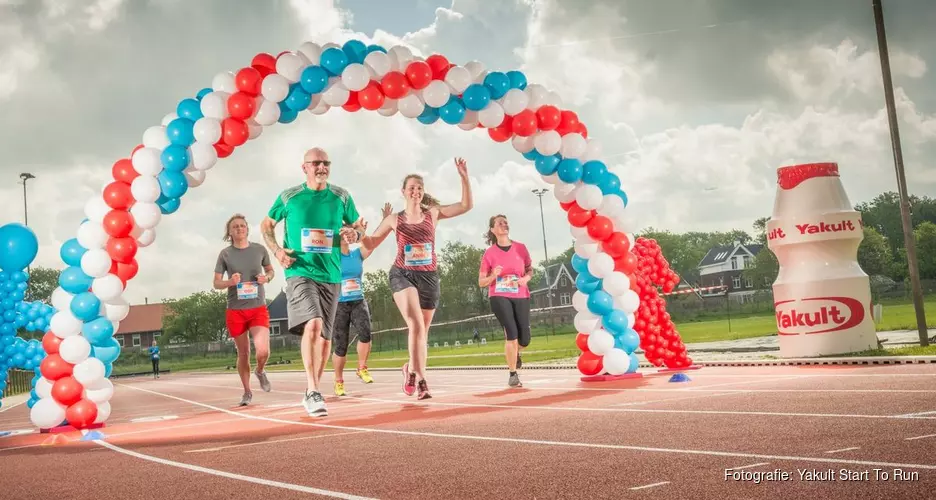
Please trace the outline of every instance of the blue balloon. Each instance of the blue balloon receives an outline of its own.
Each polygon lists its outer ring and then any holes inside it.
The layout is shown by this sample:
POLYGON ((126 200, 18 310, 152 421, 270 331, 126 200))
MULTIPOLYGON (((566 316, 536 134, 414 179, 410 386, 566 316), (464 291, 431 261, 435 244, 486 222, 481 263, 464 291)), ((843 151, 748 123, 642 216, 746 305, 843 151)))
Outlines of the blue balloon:
POLYGON ((502 72, 490 72, 485 77, 483 83, 489 89, 491 98, 494 99, 498 99, 504 96, 511 89, 509 76, 502 72))
POLYGON ((620 180, 617 175, 609 171, 598 185, 604 195, 615 193, 620 190, 620 180))
POLYGON ((623 334, 627 330, 628 324, 627 316, 620 310, 614 309, 602 317, 602 324, 606 330, 616 337, 623 334))
POLYGON ((363 63, 367 53, 367 45, 358 40, 353 39, 348 41, 343 45, 342 50, 347 57, 350 63, 363 63))
POLYGON ((0 307, 4 310, 14 309, 15 308, 15 304, 13 300, 9 298, 4 298, 0 303, 0 307))
POLYGON ((577 289, 586 294, 589 294, 600 289, 601 283, 600 279, 590 276, 584 273, 579 273, 575 282, 577 289))
POLYGON ((367 46, 367 50, 368 54, 372 52, 379 51, 384 53, 388 53, 388 51, 383 47, 379 45, 374 44, 367 46))
POLYGON ((619 348, 631 355, 636 350, 640 342, 639 334, 631 328, 626 328, 621 335, 615 335, 615 347, 619 348))
POLYGON ((161 154, 161 161, 166 171, 182 172, 189 164, 190 160, 190 156, 186 147, 174 144, 166 147, 161 154))
POLYGON ((97 296, 90 292, 83 292, 74 296, 71 301, 70 306, 71 313, 78 319, 84 322, 91 321, 99 316, 101 305, 101 301, 97 296))
POLYGON ((465 106, 462 104, 461 99, 454 95, 451 95, 447 103, 442 106, 438 111, 439 117, 446 123, 452 125, 460 123, 464 118, 466 111, 465 106))
POLYGON ((439 118, 439 114, 437 109, 430 106, 426 105, 423 111, 417 118, 418 121, 423 124, 428 125, 435 123, 439 118))
POLYGON ((16 291, 17 291, 17 287, 15 283, 8 281, 4 281, 6 282, 2 282, 2 287, 3 291, 11 295, 11 299, 12 297, 12 293, 16 291))
POLYGON ((38 401, 38 399, 32 399, 32 398, 27 401, 27 408, 31 409, 38 401))
POLYGON ((12 310, 8 310, 3 312, 2 317, 5 322, 10 323, 14 323, 18 319, 16 311, 12 310))
POLYGON ((113 370, 113 366, 112 363, 106 363, 104 364, 105 368, 105 378, 109 378, 113 370))
POLYGON ((167 125, 166 132, 171 144, 183 147, 189 147, 195 140, 193 131, 194 121, 186 118, 178 118, 173 120, 167 125))
POLYGON ((630 359, 630 363, 628 369, 626 373, 634 373, 638 371, 639 365, 639 360, 638 356, 634 353, 629 354, 630 359))
POLYGON ((580 256, 576 253, 573 253, 571 260, 571 264, 574 270, 578 273, 588 273, 588 260, 580 256))
POLYGON ((535 167, 538 173, 544 176, 547 176, 555 173, 561 161, 561 157, 558 154, 550 156, 542 156, 535 161, 535 167))
POLYGON ((559 179, 566 183, 573 183, 577 182, 581 179, 583 171, 581 163, 578 159, 570 158, 566 158, 561 161, 558 166, 557 171, 559 179))
POLYGON ((15 327, 11 324, 7 323, 3 323, 5 324, 0 325, 0 345, 3 345, 3 340, 7 338, 13 339, 15 333, 15 327))
POLYGON ((106 365, 114 362, 120 356, 121 348, 116 338, 112 337, 92 347, 91 356, 96 358, 106 365))
POLYGON ((289 93, 284 101, 287 108, 298 112, 307 109, 311 103, 312 98, 310 94, 303 89, 301 85, 297 84, 292 84, 289 93))
MULTIPOLYGON (((212 92, 213 92, 213 88, 207 87, 202 89, 198 92, 196 97, 198 101, 201 101, 204 96, 212 92)), ((177 113, 179 116, 183 116, 181 114, 177 113)), ((200 107, 199 109, 199 114, 200 112, 200 107)))
POLYGON ((101 345, 106 345, 107 339, 112 337, 114 333, 113 323, 105 317, 99 317, 91 321, 85 323, 82 327, 82 333, 88 342, 94 346, 101 345))
POLYGON ((475 83, 468 86, 463 93, 462 97, 465 106, 468 110, 477 111, 483 110, 489 103, 491 99, 491 92, 485 85, 475 83))
POLYGON ((596 185, 600 183, 607 174, 608 170, 606 165, 603 162, 595 160, 590 160, 592 161, 585 162, 583 166, 582 182, 587 184, 596 185))
POLYGON ((320 66, 313 65, 305 68, 301 74, 299 83, 304 91, 312 95, 323 92, 327 86, 329 75, 327 71, 320 66))
POLYGON ((298 118, 299 111, 294 110, 290 109, 282 110, 281 108, 280 116, 277 122, 286 124, 294 121, 298 118))
POLYGON ((320 59, 320 65, 325 69, 333 76, 340 76, 345 67, 350 63, 348 57, 343 50, 333 47, 323 50, 320 59))
POLYGON ((589 294, 587 301, 587 309, 597 316, 603 316, 609 313, 613 308, 613 300, 610 294, 602 290, 598 290, 589 294))
POLYGON ((0 228, 0 268, 8 271, 19 271, 25 269, 35 258, 38 251, 38 241, 34 232, 23 224, 17 223, 8 223, 0 228))
POLYGON ((84 273, 82 269, 78 266, 70 266, 61 271, 59 279, 60 286, 66 291, 72 294, 78 294, 89 290, 94 279, 84 273))
POLYGON ((162 214, 171 214, 175 212, 180 208, 181 202, 180 198, 170 198, 158 205, 162 214))
POLYGON ((188 182, 183 172, 177 171, 164 170, 157 176, 160 186, 161 191, 167 198, 178 198, 184 195, 188 189, 188 182))
POLYGON ((628 202, 628 198, 626 194, 623 190, 619 190, 618 192, 614 194, 621 198, 625 207, 627 206, 628 202))
POLYGON ((24 367, 25 363, 26 363, 26 359, 25 355, 21 352, 17 352, 12 358, 12 366, 17 367, 24 367))
POLYGON ((9 279, 13 282, 23 284, 25 285, 28 279, 28 274, 23 271, 15 271, 10 275, 9 279))
POLYGON ((524 90, 527 85, 527 80, 525 76, 521 71, 513 70, 506 73, 510 83, 510 87, 515 89, 524 90))
POLYGON ((200 106, 200 101, 203 96, 213 91, 211 89, 204 89, 199 92, 197 99, 188 98, 180 101, 177 107, 176 113, 179 118, 186 119, 193 123, 204 116, 203 115, 200 106))
POLYGON ((534 162, 538 159, 544 155, 540 154, 535 148, 525 153, 522 153, 522 156, 526 159, 534 162))

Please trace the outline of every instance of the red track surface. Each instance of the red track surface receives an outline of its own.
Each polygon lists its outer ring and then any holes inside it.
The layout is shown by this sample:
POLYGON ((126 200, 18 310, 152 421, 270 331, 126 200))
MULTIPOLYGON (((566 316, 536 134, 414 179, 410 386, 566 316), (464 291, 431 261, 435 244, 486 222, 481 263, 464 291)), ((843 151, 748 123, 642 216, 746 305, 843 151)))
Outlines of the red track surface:
MULTIPOLYGON (((298 404, 305 381, 302 373, 270 373, 274 392, 254 391, 253 405, 245 409, 234 407, 242 394, 235 374, 180 375, 118 381, 104 442, 81 442, 77 434, 65 434, 69 442, 43 446, 50 436, 36 433, 0 438, 0 490, 5 499, 196 499, 335 497, 428 499, 471 498, 805 498, 932 498, 936 483, 936 368, 927 364, 872 367, 797 367, 709 368, 688 372, 691 382, 669 383, 670 374, 652 374, 638 380, 585 384, 574 371, 523 369, 524 388, 507 389, 505 371, 433 371, 429 379, 435 398, 422 402, 402 394, 398 371, 374 371, 376 384, 365 385, 352 376, 345 379, 352 397, 328 397, 328 418, 308 418, 298 404), (742 468, 739 472, 762 473, 779 469, 791 475, 787 481, 726 480, 726 468, 742 468), (802 481, 797 469, 833 470, 837 481, 802 481), (840 470, 868 472, 867 480, 849 482, 837 478, 840 470), (916 476, 915 480, 894 480, 895 468, 916 476), (132 422, 138 418, 175 416, 163 421, 132 422), (875 478, 875 468, 889 474, 888 480, 875 478)), ((26 408, 22 405, 0 413, 0 430, 31 429, 26 408)), ((326 373, 326 392, 330 393, 331 377, 326 373)))

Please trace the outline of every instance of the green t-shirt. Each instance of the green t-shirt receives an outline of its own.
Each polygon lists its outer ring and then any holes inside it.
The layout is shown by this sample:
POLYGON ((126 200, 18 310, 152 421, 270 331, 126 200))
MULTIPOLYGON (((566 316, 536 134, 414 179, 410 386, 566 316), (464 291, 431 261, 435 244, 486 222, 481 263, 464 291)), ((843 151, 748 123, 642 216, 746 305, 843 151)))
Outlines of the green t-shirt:
POLYGON ((285 218, 285 237, 284 248, 294 250, 293 256, 296 260, 284 273, 287 278, 298 276, 306 277, 322 283, 341 283, 340 248, 340 238, 339 233, 343 223, 352 224, 361 218, 348 191, 328 183, 324 190, 311 190, 304 183, 285 190, 278 196, 268 213, 269 217, 278 223, 285 218))

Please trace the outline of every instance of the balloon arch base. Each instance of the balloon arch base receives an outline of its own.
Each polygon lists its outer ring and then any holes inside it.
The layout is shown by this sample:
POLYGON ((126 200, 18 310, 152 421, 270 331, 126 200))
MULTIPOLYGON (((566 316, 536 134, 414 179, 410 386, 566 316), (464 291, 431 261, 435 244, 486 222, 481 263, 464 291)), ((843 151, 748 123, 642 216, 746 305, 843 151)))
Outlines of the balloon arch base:
POLYGON ((668 368, 670 367, 660 368, 657 373, 683 372, 681 371, 699 370, 704 366, 702 365, 693 364, 687 367, 677 368, 668 368))
POLYGON ((612 375, 608 374, 588 376, 584 376, 580 378, 580 381, 585 382, 601 382, 643 378, 643 373, 639 372, 635 372, 631 373, 627 373, 619 375, 612 375))
POLYGON ((41 434, 58 434, 74 432, 79 432, 83 430, 94 430, 106 427, 104 422, 92 424, 81 428, 79 428, 69 424, 64 424, 56 427, 39 429, 41 434))

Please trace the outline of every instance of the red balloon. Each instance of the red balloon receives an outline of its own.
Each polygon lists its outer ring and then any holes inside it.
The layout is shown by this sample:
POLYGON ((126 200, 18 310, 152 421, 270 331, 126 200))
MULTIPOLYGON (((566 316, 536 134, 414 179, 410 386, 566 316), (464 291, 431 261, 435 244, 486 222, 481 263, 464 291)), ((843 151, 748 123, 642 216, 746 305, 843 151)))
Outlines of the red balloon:
POLYGON ((613 222, 608 217, 600 215, 596 215, 588 222, 587 229, 588 234, 594 240, 602 242, 610 237, 613 233, 613 222))
POLYGON ((48 354, 57 354, 62 341, 63 340, 50 331, 43 335, 42 344, 44 351, 48 354))
POLYGON ((59 354, 55 353, 56 354, 50 354, 44 358, 40 365, 40 372, 44 378, 50 381, 54 381, 72 374, 73 365, 65 361, 61 358, 59 354))
POLYGON ((81 399, 66 409, 66 418, 69 424, 78 429, 86 428, 93 424, 98 414, 98 410, 97 406, 94 402, 87 399, 81 399))
POLYGON ((362 108, 373 111, 381 108, 386 100, 379 84, 371 80, 365 88, 358 93, 358 101, 362 108))
POLYGON ((81 400, 82 395, 84 388, 73 376, 67 376, 58 379, 53 384, 51 391, 52 399, 65 406, 69 406, 76 403, 81 400))
POLYGON ((241 91, 233 94, 228 98, 227 105, 228 112, 233 119, 244 121, 250 118, 256 110, 256 97, 245 92, 241 91))
POLYGON ((249 137, 249 129, 247 125, 244 121, 230 117, 222 120, 222 135, 221 142, 233 147, 236 147, 245 144, 249 137))
POLYGON ((132 215, 125 209, 119 210, 115 209, 106 214, 103 220, 103 225, 105 230, 111 237, 120 238, 129 236, 134 227, 134 221, 132 215))
POLYGON ((380 80, 380 87, 384 95, 392 99, 400 99, 408 94, 410 86, 406 76, 402 72, 396 71, 390 71, 380 80))
POLYGON ((133 197, 130 184, 125 182, 116 181, 107 185, 103 192, 103 199, 107 205, 116 210, 126 210, 130 208, 135 201, 133 197))
POLYGON ((118 270, 119 263, 115 261, 112 258, 111 263, 111 265, 108 271, 109 274, 113 274, 116 275, 118 270))
POLYGON ((577 366, 579 370, 583 375, 590 376, 597 375, 603 371, 602 357, 599 356, 587 350, 580 355, 577 362, 577 366))
POLYGON ((248 67, 240 69, 235 76, 235 84, 240 91, 251 96, 257 96, 261 91, 261 84, 263 77, 257 69, 253 67, 248 67))
POLYGON ((536 115, 532 110, 526 109, 512 117, 512 130, 516 135, 526 137, 531 136, 536 133, 538 124, 536 115))
POLYGON ((578 133, 587 139, 588 135, 587 127, 582 123, 579 123, 578 129, 574 132, 578 133))
POLYGON ((637 257, 633 253, 629 252, 619 259, 615 259, 615 270, 622 272, 629 275, 633 273, 637 268, 637 257))
POLYGON ((440 54, 433 54, 428 57, 425 62, 430 68, 432 72, 432 78, 438 80, 442 80, 450 67, 450 63, 445 57, 440 54))
POLYGON ((620 232, 614 232, 611 236, 602 242, 601 246, 603 251, 608 254, 613 258, 618 258, 624 255, 630 248, 629 241, 625 233, 620 232))
POLYGON ((501 124, 496 127, 488 129, 489 136, 496 142, 504 142, 511 139, 513 135, 512 124, 512 118, 506 115, 501 124))
POLYGON ((567 218, 570 224, 576 227, 585 227, 588 223, 595 215, 595 211, 582 209, 576 202, 572 207, 570 207, 567 213, 567 218))
POLYGON ((270 54, 266 53, 259 53, 251 60, 251 67, 255 68, 264 76, 270 73, 275 72, 276 58, 270 54), (267 74, 263 74, 265 70, 267 74))
POLYGON ((432 80, 433 73, 431 68, 426 62, 420 61, 415 61, 408 64, 405 73, 410 86, 414 89, 424 89, 432 80))
POLYGON ((139 174, 133 168, 131 160, 124 158, 115 162, 112 168, 112 175, 116 181, 125 183, 129 185, 139 174))
POLYGON ((539 129, 545 131, 554 130, 559 126, 561 119, 561 112, 557 107, 550 105, 542 105, 536 112, 539 129))
POLYGON ((579 123, 577 115, 571 111, 565 110, 561 112, 561 118, 560 123, 556 130, 562 135, 574 132, 577 132, 579 123))
POLYGON ((571 201, 569 202, 560 202, 560 206, 563 210, 568 211, 575 203, 575 201, 571 201))
POLYGON ((117 267, 115 274, 125 283, 133 278, 137 275, 139 269, 137 261, 135 259, 131 259, 129 263, 116 263, 117 267))
POLYGON ((120 238, 110 237, 105 247, 112 260, 118 263, 128 263, 132 261, 138 249, 138 245, 136 239, 129 237, 122 237, 120 238))
POLYGON ((359 92, 355 91, 349 91, 349 97, 346 103, 342 105, 342 108, 349 112, 355 112, 361 109, 361 105, 359 99, 359 92))
POLYGON ((130 158, 132 158, 133 154, 140 149, 141 149, 145 146, 142 144, 138 144, 138 145, 134 147, 130 155, 130 158))
POLYGON ((587 343, 588 338, 589 334, 578 333, 576 339, 576 344, 580 351, 585 352, 589 351, 587 343))
POLYGON ((213 145, 219 158, 224 158, 229 156, 234 152, 234 147, 223 143, 223 141, 219 141, 213 145))

